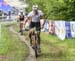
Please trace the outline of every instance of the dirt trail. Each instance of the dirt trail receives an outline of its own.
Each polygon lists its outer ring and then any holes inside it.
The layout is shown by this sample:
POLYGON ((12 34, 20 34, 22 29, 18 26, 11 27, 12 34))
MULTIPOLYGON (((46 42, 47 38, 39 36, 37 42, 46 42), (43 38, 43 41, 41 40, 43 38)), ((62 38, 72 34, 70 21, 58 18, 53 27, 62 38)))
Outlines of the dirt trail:
MULTIPOLYGON (((36 61, 35 54, 33 50, 30 45, 29 41, 25 40, 25 36, 21 36, 19 33, 14 30, 12 26, 8 28, 10 29, 9 30, 13 32, 13 33, 18 35, 21 40, 21 41, 26 42, 24 43, 28 46, 29 50, 29 55, 25 61, 36 61)), ((17 0, 13 0, 12 2, 9 2, 9 4, 15 6, 19 6, 20 7, 23 3, 21 1, 17 0), (17 4, 16 5, 16 3, 17 3, 17 4)))
POLYGON ((26 42, 24 43, 28 46, 29 50, 29 55, 25 61, 36 61, 35 53, 34 52, 30 45, 29 40, 28 42, 25 38, 25 36, 22 36, 17 32, 12 28, 14 27, 9 27, 9 30, 13 32, 13 33, 18 35, 21 40, 21 41, 26 42))

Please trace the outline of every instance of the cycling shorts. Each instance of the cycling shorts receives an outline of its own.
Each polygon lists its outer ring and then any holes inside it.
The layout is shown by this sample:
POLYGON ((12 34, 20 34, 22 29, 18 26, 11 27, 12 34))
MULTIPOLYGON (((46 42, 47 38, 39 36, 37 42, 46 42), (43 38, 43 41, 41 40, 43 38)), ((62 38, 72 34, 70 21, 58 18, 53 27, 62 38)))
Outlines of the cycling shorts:
POLYGON ((29 26, 30 29, 34 28, 35 27, 36 27, 36 31, 40 31, 41 29, 41 27, 40 22, 31 22, 29 26))

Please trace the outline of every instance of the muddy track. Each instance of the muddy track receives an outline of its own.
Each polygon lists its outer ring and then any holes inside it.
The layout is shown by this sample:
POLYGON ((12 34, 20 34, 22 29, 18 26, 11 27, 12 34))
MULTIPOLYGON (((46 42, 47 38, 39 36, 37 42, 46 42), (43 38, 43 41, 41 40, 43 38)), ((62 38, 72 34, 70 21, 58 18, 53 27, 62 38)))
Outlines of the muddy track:
POLYGON ((36 61, 35 53, 34 52, 30 45, 29 40, 28 42, 25 38, 25 36, 21 36, 19 33, 14 30, 12 26, 11 27, 10 25, 9 30, 15 34, 19 35, 17 36, 22 40, 20 41, 26 42, 24 43, 28 46, 29 50, 29 55, 25 61, 36 61))

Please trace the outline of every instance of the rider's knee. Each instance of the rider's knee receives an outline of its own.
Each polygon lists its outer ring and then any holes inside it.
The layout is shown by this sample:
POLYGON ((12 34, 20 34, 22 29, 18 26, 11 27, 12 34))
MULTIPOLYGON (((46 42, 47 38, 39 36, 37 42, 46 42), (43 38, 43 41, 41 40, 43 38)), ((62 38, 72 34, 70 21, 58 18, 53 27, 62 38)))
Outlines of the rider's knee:
POLYGON ((40 36, 40 32, 37 32, 37 35, 40 36))
POLYGON ((29 30, 29 37, 31 37, 31 32, 29 30))

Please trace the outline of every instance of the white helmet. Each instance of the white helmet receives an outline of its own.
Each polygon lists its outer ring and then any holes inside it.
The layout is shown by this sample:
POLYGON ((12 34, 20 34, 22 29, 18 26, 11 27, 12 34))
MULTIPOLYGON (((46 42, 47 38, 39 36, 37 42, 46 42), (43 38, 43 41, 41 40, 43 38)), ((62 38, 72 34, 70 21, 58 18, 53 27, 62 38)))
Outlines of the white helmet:
POLYGON ((23 10, 20 10, 20 12, 23 12, 23 10))
POLYGON ((24 12, 23 11, 22 7, 19 12, 22 13, 20 12, 24 12))
POLYGON ((33 5, 32 10, 38 10, 38 5, 33 5))

